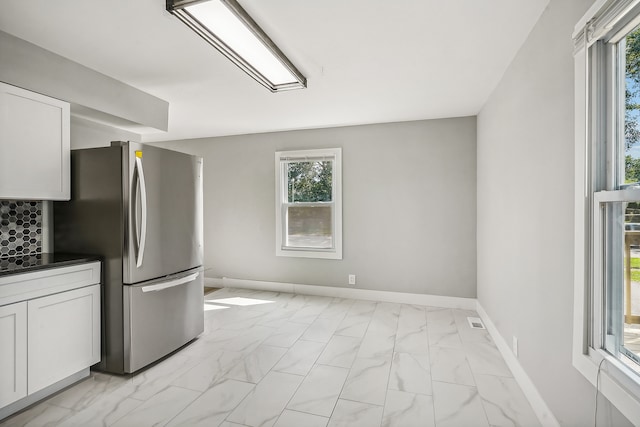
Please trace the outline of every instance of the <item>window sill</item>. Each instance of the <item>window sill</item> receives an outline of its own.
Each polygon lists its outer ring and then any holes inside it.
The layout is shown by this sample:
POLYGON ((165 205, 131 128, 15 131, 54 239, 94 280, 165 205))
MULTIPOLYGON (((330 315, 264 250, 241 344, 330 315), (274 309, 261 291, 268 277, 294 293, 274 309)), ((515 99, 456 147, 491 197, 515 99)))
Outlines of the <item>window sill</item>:
POLYGON ((342 259, 342 255, 341 251, 337 250, 333 251, 317 251, 302 249, 286 249, 276 248, 276 256, 285 257, 307 258, 326 259, 335 259, 340 260, 342 259))
POLYGON ((620 361, 603 351, 589 349, 589 354, 584 354, 574 351, 573 366, 605 397, 626 417, 635 425, 640 425, 640 401, 638 397, 640 393, 640 378, 620 361), (599 374, 599 366, 601 366, 599 374))

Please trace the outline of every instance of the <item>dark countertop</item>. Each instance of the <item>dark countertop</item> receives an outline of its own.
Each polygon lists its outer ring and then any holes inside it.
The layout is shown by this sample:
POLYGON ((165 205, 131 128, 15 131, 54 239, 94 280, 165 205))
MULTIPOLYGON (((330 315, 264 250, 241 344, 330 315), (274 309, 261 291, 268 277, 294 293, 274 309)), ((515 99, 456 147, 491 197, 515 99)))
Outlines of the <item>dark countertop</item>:
POLYGON ((30 272, 49 268, 53 268, 85 263, 95 261, 102 261, 99 256, 79 254, 55 253, 41 253, 41 254, 17 256, 17 257, 0 258, 0 276, 30 272))

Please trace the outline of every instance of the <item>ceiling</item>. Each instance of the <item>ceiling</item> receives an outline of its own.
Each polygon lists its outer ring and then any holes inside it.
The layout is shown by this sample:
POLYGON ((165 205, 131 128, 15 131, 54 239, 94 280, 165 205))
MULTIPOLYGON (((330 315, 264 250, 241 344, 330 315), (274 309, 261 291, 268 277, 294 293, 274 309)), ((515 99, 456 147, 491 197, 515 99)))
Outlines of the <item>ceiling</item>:
POLYGON ((474 115, 478 113, 550 0, 332 0, 312 1, 290 0, 238 0, 241 4, 308 79, 308 89, 273 94, 258 84, 166 11, 164 0, 1 0, 0 29, 170 102, 168 132, 151 132, 141 136, 144 142, 300 129, 474 115))

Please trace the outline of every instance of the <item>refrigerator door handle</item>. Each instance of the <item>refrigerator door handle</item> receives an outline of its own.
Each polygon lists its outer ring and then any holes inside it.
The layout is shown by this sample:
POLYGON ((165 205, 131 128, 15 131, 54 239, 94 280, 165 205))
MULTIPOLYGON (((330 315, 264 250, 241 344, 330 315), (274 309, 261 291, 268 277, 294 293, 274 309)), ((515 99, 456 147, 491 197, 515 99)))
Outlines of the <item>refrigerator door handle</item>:
POLYGON ((142 163, 142 159, 136 155, 135 160, 135 165, 140 188, 141 202, 141 229, 138 244, 138 252, 136 258, 136 267, 139 268, 142 266, 146 242, 147 222, 147 195, 144 174, 142 163))
POLYGON ((142 292, 147 292, 156 291, 181 285, 187 283, 191 282, 196 279, 199 275, 199 273, 194 273, 184 277, 169 281, 158 284, 145 286, 141 287, 142 292))

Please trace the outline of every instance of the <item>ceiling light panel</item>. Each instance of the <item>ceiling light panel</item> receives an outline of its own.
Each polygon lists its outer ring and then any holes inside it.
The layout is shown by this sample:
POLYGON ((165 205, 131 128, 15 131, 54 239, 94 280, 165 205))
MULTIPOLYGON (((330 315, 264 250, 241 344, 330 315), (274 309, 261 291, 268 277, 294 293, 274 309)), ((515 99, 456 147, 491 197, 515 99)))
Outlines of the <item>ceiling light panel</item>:
POLYGON ((235 0, 213 0, 209 1, 191 0, 178 1, 174 0, 167 0, 167 10, 177 17, 190 28, 222 53, 250 76, 273 92, 306 87, 306 79, 235 0))

